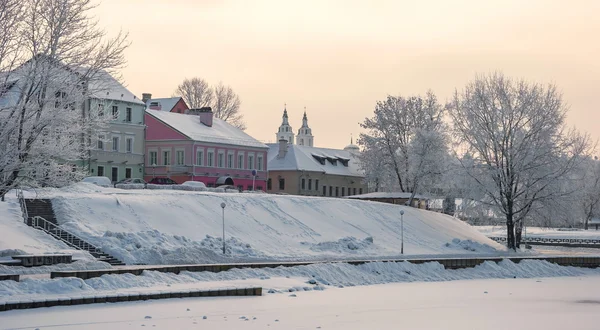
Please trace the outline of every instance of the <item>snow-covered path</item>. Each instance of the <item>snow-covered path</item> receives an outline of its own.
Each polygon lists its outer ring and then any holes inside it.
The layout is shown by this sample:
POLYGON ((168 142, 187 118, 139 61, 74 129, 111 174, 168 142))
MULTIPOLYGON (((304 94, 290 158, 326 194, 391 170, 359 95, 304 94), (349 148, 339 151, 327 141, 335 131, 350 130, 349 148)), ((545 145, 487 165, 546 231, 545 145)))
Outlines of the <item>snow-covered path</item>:
POLYGON ((254 298, 248 297, 194 298, 112 304, 88 305, 5 312, 0 315, 0 329, 132 329, 141 327, 156 329, 406 329, 507 329, 506 321, 511 323, 510 329, 546 329, 597 329, 597 312, 600 301, 600 276, 524 279, 479 280, 427 283, 408 283, 377 285, 321 291, 297 292, 293 294, 277 294, 254 298))

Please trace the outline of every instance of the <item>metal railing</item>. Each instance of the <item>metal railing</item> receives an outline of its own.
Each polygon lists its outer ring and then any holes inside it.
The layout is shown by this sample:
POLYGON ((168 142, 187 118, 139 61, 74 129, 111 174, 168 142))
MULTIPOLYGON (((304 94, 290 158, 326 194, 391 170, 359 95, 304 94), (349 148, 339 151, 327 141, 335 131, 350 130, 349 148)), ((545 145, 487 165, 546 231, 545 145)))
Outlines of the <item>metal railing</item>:
POLYGON ((20 189, 17 190, 17 195, 21 209, 24 221, 24 223, 28 224, 28 220, 29 218, 27 209, 24 198, 23 191, 20 189))
MULTIPOLYGON (((564 245, 573 244, 595 246, 600 246, 600 240, 598 239, 571 238, 555 238, 533 237, 528 237, 520 239, 522 243, 526 243, 533 244, 538 243, 557 244, 566 244, 564 245)), ((487 237, 493 240, 499 242, 506 242, 507 238, 505 237, 487 237)))
POLYGON ((96 252, 100 250, 93 245, 85 241, 84 240, 68 231, 61 228, 57 225, 47 220, 40 216, 34 216, 31 220, 31 226, 37 229, 41 230, 75 248, 81 250, 91 251, 96 252))

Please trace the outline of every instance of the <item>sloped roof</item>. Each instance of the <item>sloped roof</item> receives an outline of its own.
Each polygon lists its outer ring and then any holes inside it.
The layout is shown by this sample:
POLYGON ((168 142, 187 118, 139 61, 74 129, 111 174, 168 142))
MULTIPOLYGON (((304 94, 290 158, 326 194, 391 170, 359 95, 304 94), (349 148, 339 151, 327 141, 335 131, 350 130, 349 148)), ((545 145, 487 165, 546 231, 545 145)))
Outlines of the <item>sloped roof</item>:
POLYGON ((364 177, 357 160, 350 152, 343 150, 295 145, 288 145, 286 155, 282 158, 278 158, 279 148, 279 144, 266 144, 269 146, 268 159, 268 169, 271 171, 305 171, 320 172, 335 175, 339 175, 359 177, 364 177), (340 160, 348 160, 348 167, 344 166, 340 160), (336 165, 334 165, 327 159, 336 159, 336 165), (324 164, 319 162, 318 158, 324 158, 324 164))
POLYGON ((91 97, 101 99, 121 101, 143 105, 145 104, 110 74, 102 70, 89 84, 90 89, 92 92, 91 97))
POLYGON ((181 133, 185 135, 192 140, 202 142, 216 143, 249 147, 264 148, 268 148, 266 145, 252 137, 236 127, 229 124, 218 118, 213 118, 213 123, 212 127, 208 127, 200 122, 199 116, 195 115, 180 114, 163 111, 146 109, 146 113, 150 115, 181 133))
MULTIPOLYGON (((409 199, 412 193, 408 192, 373 192, 371 193, 359 195, 347 196, 347 198, 356 199, 379 199, 377 198, 383 199, 387 198, 398 199, 409 199)), ((415 194, 414 199, 427 199, 427 197, 422 195, 415 194)))
MULTIPOLYGON (((161 108, 160 111, 165 111, 170 112, 181 98, 182 97, 172 97, 170 98, 156 98, 148 100, 146 103, 147 108, 150 109, 150 104, 154 102, 157 102, 161 108)), ((154 109, 152 110, 156 110, 158 109, 154 109)))

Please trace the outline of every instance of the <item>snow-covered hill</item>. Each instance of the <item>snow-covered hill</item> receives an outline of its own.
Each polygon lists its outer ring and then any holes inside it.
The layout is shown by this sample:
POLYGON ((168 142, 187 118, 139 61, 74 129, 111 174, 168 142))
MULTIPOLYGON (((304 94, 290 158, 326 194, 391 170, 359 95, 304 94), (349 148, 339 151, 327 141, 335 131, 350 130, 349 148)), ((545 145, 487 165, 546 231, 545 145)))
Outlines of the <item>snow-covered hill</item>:
POLYGON ((467 254, 492 255, 506 252, 504 247, 490 240, 473 228, 454 218, 441 214, 397 205, 342 199, 256 194, 193 192, 169 190, 124 190, 98 187, 88 184, 78 184, 67 188, 36 191, 53 200, 54 209, 60 224, 128 263, 180 263, 283 259, 292 260, 379 257, 399 256, 401 248, 401 231, 400 210, 404 210, 404 255, 463 255, 467 254), (222 202, 226 203, 225 215, 226 257, 222 256, 222 202))

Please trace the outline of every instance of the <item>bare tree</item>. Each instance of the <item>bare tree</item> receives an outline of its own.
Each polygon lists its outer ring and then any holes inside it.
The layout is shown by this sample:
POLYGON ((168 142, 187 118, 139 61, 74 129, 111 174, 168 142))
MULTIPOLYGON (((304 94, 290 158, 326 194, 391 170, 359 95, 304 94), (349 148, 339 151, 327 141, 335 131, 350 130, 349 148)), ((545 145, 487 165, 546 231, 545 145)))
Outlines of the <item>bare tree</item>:
POLYGON ((247 129, 243 120, 243 116, 240 112, 241 101, 239 97, 230 86, 225 86, 221 82, 214 87, 214 99, 212 103, 212 108, 216 117, 221 119, 243 130, 247 129))
POLYGON ((173 96, 181 96, 190 108, 199 108, 213 105, 212 104, 213 98, 213 90, 205 80, 201 78, 196 77, 188 79, 186 78, 177 88, 173 96))
POLYGON ((582 185, 578 190, 581 196, 578 196, 583 212, 583 221, 585 230, 589 229, 589 223, 592 218, 596 216, 600 216, 600 162, 596 159, 589 159, 583 164, 584 180, 581 181, 582 185))
POLYGON ((574 130, 567 130, 564 124, 567 108, 563 103, 561 95, 553 85, 544 86, 510 79, 500 73, 477 77, 460 92, 456 92, 449 108, 457 138, 468 150, 474 162, 463 165, 478 187, 484 191, 488 202, 506 217, 507 245, 512 249, 519 247, 524 221, 532 209, 542 201, 561 197, 564 192, 553 188, 553 183, 569 174, 581 161, 590 146, 589 138, 580 134, 574 130))
MULTIPOLYGON (((88 0, 25 0, 15 7, 8 6, 3 8, 19 8, 18 12, 12 11, 2 11, 3 19, 0 28, 4 28, 5 20, 11 21, 17 14, 18 20, 10 24, 10 30, 17 29, 9 38, 0 44, 4 71, 0 91, 0 196, 4 196, 9 190, 22 184, 60 186, 82 177, 85 173, 78 165, 92 147, 91 137, 108 122, 108 117, 98 109, 90 109, 88 99, 100 97, 106 85, 105 77, 124 64, 124 51, 128 45, 125 33, 113 38, 106 38, 105 33, 97 27, 97 23, 88 16, 94 5, 88 0)), ((0 0, 3 6, 12 0, 0 0)))
POLYGON ((365 152, 382 157, 385 165, 395 178, 398 188, 403 192, 411 192, 413 198, 417 191, 423 189, 443 173, 447 151, 446 137, 443 131, 444 127, 443 118, 444 109, 438 102, 436 97, 432 92, 428 92, 425 97, 415 96, 407 98, 390 96, 385 100, 377 103, 374 113, 374 117, 365 119, 361 126, 369 131, 361 136, 359 142, 364 148, 365 152))

